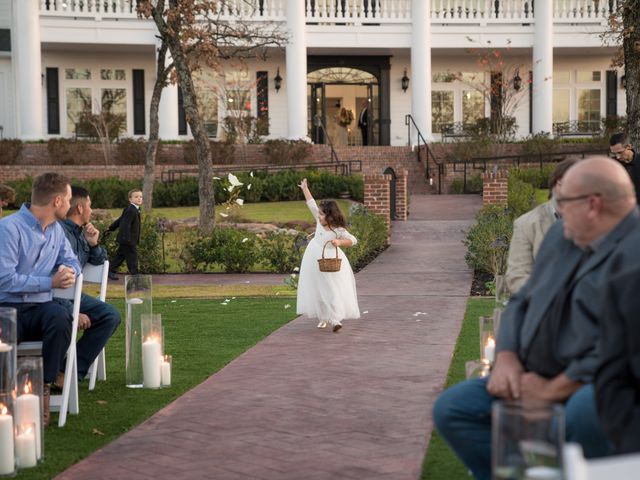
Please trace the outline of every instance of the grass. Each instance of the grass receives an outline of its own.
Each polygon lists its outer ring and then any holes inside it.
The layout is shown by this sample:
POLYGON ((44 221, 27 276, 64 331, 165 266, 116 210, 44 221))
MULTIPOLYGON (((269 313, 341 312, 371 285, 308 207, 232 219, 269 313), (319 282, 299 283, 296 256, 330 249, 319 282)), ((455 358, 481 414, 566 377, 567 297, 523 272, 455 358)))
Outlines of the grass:
MULTIPOLYGON (((80 384, 80 415, 69 415, 64 428, 57 428, 57 415, 52 415, 52 425, 45 431, 45 461, 36 468, 21 471, 16 479, 46 479, 52 477, 142 422, 157 411, 200 383, 275 330, 295 318, 295 299, 276 297, 271 298, 236 298, 224 307, 219 299, 171 299, 154 300, 154 311, 162 314, 165 331, 166 353, 173 356, 172 387, 158 390, 125 388, 124 349, 124 324, 117 330, 107 347, 107 382, 98 382, 95 391, 89 393, 87 380, 80 384)), ((113 302, 122 311, 123 301, 113 302)))
MULTIPOLYGON (((245 204, 241 207, 234 207, 233 214, 236 218, 240 218, 246 221, 261 223, 284 223, 297 220, 301 220, 312 222, 313 219, 304 201, 284 201, 282 202, 272 202, 250 203, 245 204)), ((156 215, 165 217, 170 220, 190 218, 197 218, 199 215, 199 207, 196 206, 192 207, 153 208, 153 211, 156 215)), ((352 202, 348 200, 337 200, 343 213, 348 214, 350 206, 352 202)), ((223 207, 217 205, 216 212, 216 221, 225 221, 220 215, 220 212, 224 212, 223 207)), ((122 209, 108 209, 112 216, 116 218, 121 214, 122 209)))
MULTIPOLYGON (((283 283, 282 285, 266 285, 236 284, 218 285, 214 284, 200 285, 153 285, 153 295, 155 299, 206 298, 219 297, 270 297, 282 295, 284 297, 297 295, 295 291, 283 283)), ((109 284, 107 292, 107 298, 122 298, 124 295, 124 286, 109 284)), ((93 284, 88 284, 82 288, 85 293, 96 296, 99 292, 99 285, 93 284)))
MULTIPOLYGON (((475 298, 471 297, 468 302, 462 327, 456 345, 448 373, 445 386, 448 387, 465 379, 465 362, 479 358, 479 316, 491 315, 495 303, 493 298, 475 298)), ((451 450, 446 443, 434 429, 429 443, 429 447, 423 463, 423 468, 421 480, 450 480, 470 478, 468 471, 451 450)))
POLYGON ((539 205, 548 201, 548 197, 549 191, 548 189, 537 189, 535 192, 535 201, 536 205, 539 205))

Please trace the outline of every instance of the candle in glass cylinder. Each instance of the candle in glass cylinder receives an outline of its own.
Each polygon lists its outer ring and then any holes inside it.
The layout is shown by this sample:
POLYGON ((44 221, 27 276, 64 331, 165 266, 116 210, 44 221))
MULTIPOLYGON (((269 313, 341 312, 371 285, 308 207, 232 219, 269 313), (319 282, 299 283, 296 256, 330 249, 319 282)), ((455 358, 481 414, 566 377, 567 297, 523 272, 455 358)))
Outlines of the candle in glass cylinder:
POLYGON ((153 337, 150 337, 143 343, 142 348, 143 372, 143 384, 145 388, 159 388, 161 385, 161 362, 162 358, 161 353, 161 346, 157 338, 153 337))
POLYGON ((40 404, 40 400, 38 396, 31 393, 32 389, 30 380, 24 387, 24 393, 18 397, 17 396, 15 407, 15 419, 16 425, 30 423, 34 424, 36 443, 36 451, 37 459, 41 459, 41 425, 40 404))
POLYGON ((12 474, 15 470, 14 465, 14 442, 13 421, 13 417, 9 415, 6 406, 0 403, 0 475, 12 474))
POLYGON ((485 361, 491 364, 494 360, 495 356, 495 341, 493 337, 489 337, 486 344, 484 348, 483 355, 485 361))
POLYGON ((161 386, 171 386, 171 358, 169 355, 165 355, 162 359, 161 368, 161 386))
POLYGON ((36 449, 36 435, 34 435, 34 430, 31 422, 27 428, 23 426, 22 431, 19 430, 15 438, 15 446, 17 463, 19 468, 28 468, 36 466, 37 462, 36 449))

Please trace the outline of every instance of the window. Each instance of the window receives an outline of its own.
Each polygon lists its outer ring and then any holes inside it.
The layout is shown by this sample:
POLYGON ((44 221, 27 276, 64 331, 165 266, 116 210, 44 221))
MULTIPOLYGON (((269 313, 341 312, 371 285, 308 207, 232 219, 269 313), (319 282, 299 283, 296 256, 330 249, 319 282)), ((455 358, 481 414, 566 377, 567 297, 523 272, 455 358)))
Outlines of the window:
POLYGON ((474 124, 477 120, 485 117, 484 95, 480 92, 471 90, 462 91, 462 120, 463 124, 474 124))
POLYGON ((599 127, 601 119, 600 100, 600 89, 577 89, 577 120, 580 122, 585 122, 585 128, 589 128, 589 130, 597 130, 599 127))
POLYGON ((577 71, 577 83, 594 82, 601 82, 601 71, 577 71))
POLYGON ((70 80, 91 80, 91 69, 80 69, 66 68, 65 71, 65 79, 70 80))
POLYGON ((116 123, 121 127, 116 130, 122 131, 126 131, 127 119, 126 89, 102 89, 101 98, 101 104, 102 112, 108 112, 113 115, 121 117, 120 121, 114 118, 114 123, 116 123))
POLYGON ((228 111, 243 112, 241 111, 251 112, 251 93, 249 76, 247 71, 233 71, 225 73, 226 107, 228 111))
POLYGON ((67 126, 67 133, 76 133, 76 126, 81 122, 82 113, 91 112, 92 106, 91 98, 92 92, 90 88, 68 88, 66 91, 67 126))
POLYGON ((557 89, 553 91, 553 123, 564 123, 570 121, 570 89, 557 89))
POLYGON ((455 74, 448 72, 438 72, 433 74, 432 75, 432 82, 435 83, 450 83, 454 82, 456 78, 455 74))
POLYGON ((119 69, 101 69, 101 80, 112 80, 121 81, 126 80, 126 75, 125 70, 119 69))
POLYGON ((553 74, 553 80, 554 84, 560 84, 558 83, 566 84, 570 83, 570 72, 568 71, 554 71, 553 74))
POLYGON ((194 76, 194 84, 198 101, 198 108, 202 117, 208 137, 217 137, 218 125, 218 100, 219 90, 217 86, 218 78, 208 72, 201 71, 194 76))
POLYGON ((454 91, 432 91, 432 117, 433 133, 442 133, 442 127, 446 124, 452 124, 454 121, 454 91))

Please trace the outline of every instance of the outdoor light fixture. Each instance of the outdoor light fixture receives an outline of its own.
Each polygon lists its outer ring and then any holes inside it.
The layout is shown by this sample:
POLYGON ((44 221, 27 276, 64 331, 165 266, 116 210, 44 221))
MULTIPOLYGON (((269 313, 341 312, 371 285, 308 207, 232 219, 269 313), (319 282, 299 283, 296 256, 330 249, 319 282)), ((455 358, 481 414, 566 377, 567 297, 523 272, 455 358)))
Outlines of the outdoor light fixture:
POLYGON ((280 88, 281 90, 282 82, 282 78, 280 75, 279 71, 279 67, 278 67, 276 75, 274 78, 274 83, 276 92, 279 92, 280 88))
POLYGON ((408 76, 407 77, 407 72, 406 68, 405 68, 403 76, 401 79, 401 87, 404 93, 405 92, 406 92, 409 86, 409 82, 410 80, 408 76))
POLYGON ((626 75, 622 75, 620 78, 620 86, 622 89, 626 89, 626 75))
POLYGON ((515 73, 515 75, 513 79, 513 86, 514 90, 519 91, 521 88, 522 84, 522 80, 520 76, 519 75, 519 69, 517 69, 515 73))

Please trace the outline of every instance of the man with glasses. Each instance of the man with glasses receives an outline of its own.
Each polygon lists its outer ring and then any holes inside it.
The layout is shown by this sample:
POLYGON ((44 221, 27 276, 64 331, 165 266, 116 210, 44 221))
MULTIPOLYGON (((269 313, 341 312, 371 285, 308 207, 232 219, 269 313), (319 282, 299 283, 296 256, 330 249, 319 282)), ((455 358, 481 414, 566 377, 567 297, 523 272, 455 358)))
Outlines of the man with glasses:
POLYGON ((562 218, 551 227, 540 248, 529 280, 511 299, 502 315, 496 348, 496 360, 489 378, 472 379, 453 386, 441 394, 433 407, 434 422, 440 433, 478 480, 491 479, 491 408, 493 400, 521 401, 524 405, 541 401, 562 403, 565 407, 567 440, 581 444, 587 458, 611 454, 611 447, 598 421, 596 412, 593 380, 599 361, 598 340, 600 336, 599 321, 607 301, 606 287, 614 267, 619 264, 638 264, 636 242, 631 234, 640 230, 634 190, 628 175, 618 163, 606 157, 595 157, 578 162, 568 170, 559 186, 556 201, 562 218))
POLYGON ((636 153, 629 141, 627 135, 623 133, 618 133, 610 136, 610 147, 611 157, 615 159, 621 163, 627 171, 632 180, 636 193, 637 202, 640 204, 640 153, 636 153))

